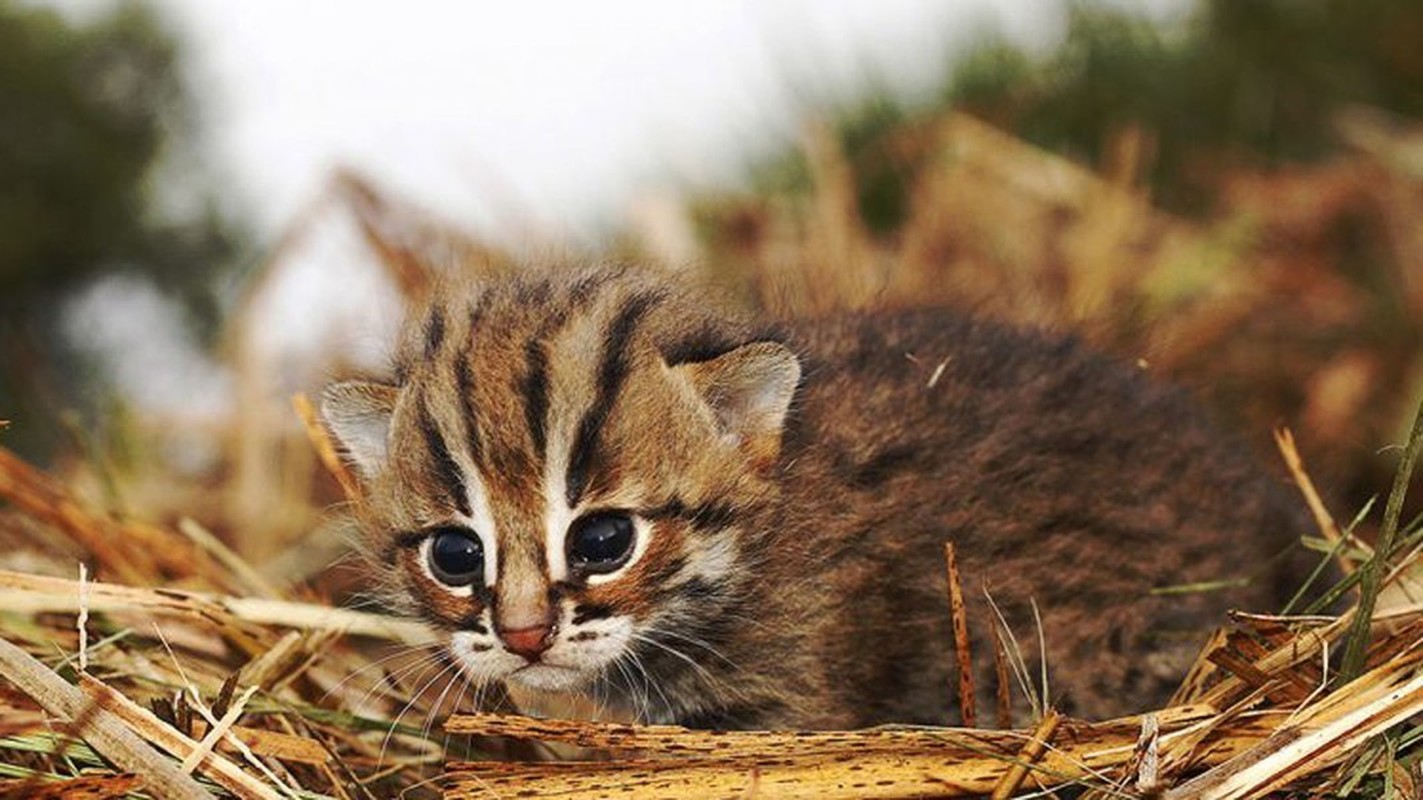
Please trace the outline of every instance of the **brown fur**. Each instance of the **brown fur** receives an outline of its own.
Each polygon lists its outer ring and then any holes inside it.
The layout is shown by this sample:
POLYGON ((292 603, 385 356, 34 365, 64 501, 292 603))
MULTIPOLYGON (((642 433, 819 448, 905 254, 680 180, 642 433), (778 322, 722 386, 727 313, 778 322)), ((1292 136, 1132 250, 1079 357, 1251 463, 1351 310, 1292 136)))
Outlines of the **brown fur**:
POLYGON ((988 665, 989 593, 1002 608, 1030 661, 1037 657, 1030 598, 1040 607, 1055 701, 1078 714, 1107 715, 1163 699, 1205 631, 1232 604, 1264 609, 1279 593, 1266 559, 1303 529, 1302 517, 1274 483, 1207 424, 1181 394, 1071 342, 973 321, 944 310, 848 315, 760 330, 680 290, 629 270, 594 270, 503 285, 449 289, 412 325, 389 388, 347 383, 328 394, 326 416, 368 478, 366 519, 379 567, 412 608, 451 631, 509 617, 552 619, 569 646, 604 635, 579 624, 579 610, 625 618, 652 642, 633 640, 625 659, 582 677, 582 689, 645 720, 722 727, 855 727, 885 722, 951 721, 951 652, 942 550, 945 540, 958 546, 979 665, 988 665), (568 495, 581 510, 617 509, 636 514, 650 530, 645 552, 613 581, 554 580, 544 530, 550 501, 545 470, 563 458, 568 495), (498 541, 498 580, 456 598, 422 571, 413 541, 457 516, 470 473, 483 485, 498 541), (1248 575, 1252 584, 1229 592, 1154 595, 1153 588, 1248 575), (388 419, 383 453, 363 453, 357 422, 388 419))

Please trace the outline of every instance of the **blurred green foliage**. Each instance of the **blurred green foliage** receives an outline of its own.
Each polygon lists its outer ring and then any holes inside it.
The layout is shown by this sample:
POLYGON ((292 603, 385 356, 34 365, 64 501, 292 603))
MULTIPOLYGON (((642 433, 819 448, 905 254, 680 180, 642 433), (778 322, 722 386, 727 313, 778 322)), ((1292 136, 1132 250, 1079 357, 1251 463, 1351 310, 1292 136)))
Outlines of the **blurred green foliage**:
POLYGON ((100 274, 123 270, 150 276, 167 292, 181 299, 208 331, 216 321, 215 275, 242 250, 244 235, 218 213, 196 170, 183 171, 181 214, 155 212, 158 189, 155 172, 162 160, 191 157, 197 121, 193 99, 182 80, 179 45, 148 5, 126 1, 80 25, 47 8, 0 0, 0 171, 0 416, 17 420, 5 442, 35 456, 44 452, 57 436, 54 404, 68 404, 86 379, 59 336, 57 312, 64 296, 100 274))
MULTIPOLYGON (((1410 118, 1423 117, 1423 6, 1415 0, 1203 0, 1179 22, 1164 26, 1122 6, 1068 2, 1065 37, 1057 47, 1040 54, 991 35, 953 62, 930 108, 906 108, 890 94, 873 89, 828 116, 855 176, 861 216, 872 233, 891 236, 905 220, 908 192, 928 149, 912 130, 951 109, 964 110, 1048 149, 1091 165, 1100 164, 1115 135, 1128 126, 1139 126, 1153 138, 1154 148, 1145 178, 1160 204, 1186 215, 1209 213, 1218 176, 1235 168, 1321 158, 1334 148, 1334 115, 1350 105, 1365 105, 1410 118)), ((809 188, 802 153, 786 153, 757 167, 753 183, 761 192, 795 195, 809 188)))
POLYGON ((1334 115, 1350 105, 1367 105, 1409 118, 1423 114, 1423 4, 1409 0, 1206 0, 1177 27, 1164 29, 1118 8, 1081 4, 1069 5, 1066 39, 1058 50, 1036 60, 1003 44, 987 45, 954 70, 943 93, 945 100, 1053 150, 1090 163, 1099 163, 1113 134, 1127 125, 1140 125, 1155 138, 1155 160, 1148 178, 1161 203, 1183 212, 1207 210, 1215 177, 1229 169, 1319 158, 1334 149, 1334 115))

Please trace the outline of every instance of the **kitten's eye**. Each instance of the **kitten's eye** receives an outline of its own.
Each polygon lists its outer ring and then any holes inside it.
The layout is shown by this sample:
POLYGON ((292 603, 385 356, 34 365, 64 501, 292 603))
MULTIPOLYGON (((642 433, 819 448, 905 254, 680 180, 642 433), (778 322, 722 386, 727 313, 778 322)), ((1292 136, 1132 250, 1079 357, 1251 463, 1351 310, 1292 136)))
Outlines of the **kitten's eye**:
POLYGON ((428 559, 431 570, 438 580, 450 586, 471 585, 483 579, 484 557, 482 542, 471 532, 458 528, 444 528, 433 531, 428 559))
POLYGON ((633 551, 634 529, 632 521, 627 515, 619 513, 596 513, 581 518, 572 524, 567 539, 567 550, 570 566, 586 573, 598 574, 612 572, 625 563, 633 551))

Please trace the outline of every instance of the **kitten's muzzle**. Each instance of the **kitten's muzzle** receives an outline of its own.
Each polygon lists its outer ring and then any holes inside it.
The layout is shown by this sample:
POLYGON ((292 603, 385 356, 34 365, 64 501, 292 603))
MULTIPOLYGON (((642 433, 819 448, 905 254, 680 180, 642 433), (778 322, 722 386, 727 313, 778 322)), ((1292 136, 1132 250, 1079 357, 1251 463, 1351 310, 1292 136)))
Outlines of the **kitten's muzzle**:
POLYGON ((538 661, 540 656, 552 645, 555 629, 553 625, 542 624, 523 628, 498 630, 498 635, 507 650, 523 657, 532 663, 538 661))

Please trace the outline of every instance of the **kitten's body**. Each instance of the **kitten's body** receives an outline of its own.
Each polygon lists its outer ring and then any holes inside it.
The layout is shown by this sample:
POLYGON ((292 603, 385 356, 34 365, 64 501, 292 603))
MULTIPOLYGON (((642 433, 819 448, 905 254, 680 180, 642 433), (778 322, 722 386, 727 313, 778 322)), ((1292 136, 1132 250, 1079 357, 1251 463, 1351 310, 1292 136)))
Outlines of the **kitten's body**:
POLYGON ((980 666, 990 662, 988 589, 1031 655, 1036 632, 1028 600, 1040 606, 1056 698, 1080 714, 1103 715, 1162 698, 1206 628, 1231 604, 1258 604, 1274 594, 1268 578, 1231 593, 1152 595, 1151 589, 1255 573, 1301 523, 1272 484, 1207 426, 1178 394, 1074 345, 934 311, 846 316, 798 323, 768 335, 633 272, 595 272, 443 294, 412 330, 392 386, 345 384, 328 393, 326 415, 369 481, 364 516, 389 582, 412 601, 409 609, 452 631, 452 651, 474 681, 510 680, 536 690, 580 690, 645 720, 713 727, 854 727, 884 722, 945 722, 953 718, 943 542, 958 548, 980 666), (603 575, 590 573, 574 530, 610 531, 609 513, 636 525, 621 565, 603 575), (479 570, 454 587, 434 568, 433 541, 461 542, 482 551, 479 570))

